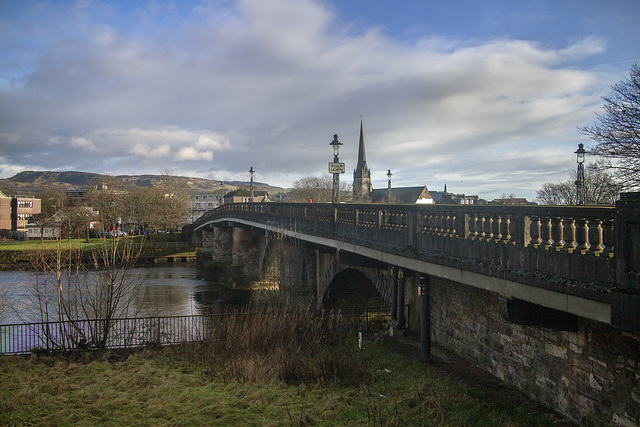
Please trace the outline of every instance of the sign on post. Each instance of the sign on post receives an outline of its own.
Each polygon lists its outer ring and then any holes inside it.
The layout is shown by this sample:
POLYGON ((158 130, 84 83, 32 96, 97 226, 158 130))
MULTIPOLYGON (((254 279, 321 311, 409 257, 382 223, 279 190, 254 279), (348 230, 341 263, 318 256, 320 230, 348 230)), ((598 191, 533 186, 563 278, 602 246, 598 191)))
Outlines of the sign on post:
POLYGON ((329 168, 329 173, 334 174, 346 173, 345 172, 345 163, 336 162, 332 162, 328 164, 329 168))

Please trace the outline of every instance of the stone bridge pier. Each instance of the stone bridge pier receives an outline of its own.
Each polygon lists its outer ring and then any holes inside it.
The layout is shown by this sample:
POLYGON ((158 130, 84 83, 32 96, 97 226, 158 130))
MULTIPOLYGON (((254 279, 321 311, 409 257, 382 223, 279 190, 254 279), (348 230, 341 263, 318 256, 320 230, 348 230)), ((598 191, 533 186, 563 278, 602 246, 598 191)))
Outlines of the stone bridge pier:
MULTIPOLYGON (((392 298, 397 299, 397 295, 392 295, 392 271, 388 264, 356 257, 352 254, 341 252, 335 249, 312 244, 277 233, 246 227, 224 226, 211 227, 202 231, 194 238, 201 243, 203 252, 211 254, 213 261, 237 268, 242 274, 246 281, 260 281, 279 284, 280 295, 289 302, 300 302, 320 308, 326 305, 328 296, 341 292, 336 287, 349 286, 349 280, 356 271, 360 277, 359 283, 365 281, 366 289, 358 294, 359 300, 355 304, 362 307, 373 304, 391 306, 392 298)), ((418 281, 417 275, 412 274, 406 282, 407 291, 401 306, 411 305, 413 292, 418 281)))

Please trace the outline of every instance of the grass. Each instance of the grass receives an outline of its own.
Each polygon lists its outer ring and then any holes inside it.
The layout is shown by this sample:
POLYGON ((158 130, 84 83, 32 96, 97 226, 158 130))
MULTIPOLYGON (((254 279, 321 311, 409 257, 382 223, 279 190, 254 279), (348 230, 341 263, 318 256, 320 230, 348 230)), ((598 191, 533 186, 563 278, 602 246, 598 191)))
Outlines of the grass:
POLYGON ((399 354, 382 341, 365 341, 364 349, 359 348, 356 334, 340 316, 332 313, 313 313, 310 309, 274 305, 266 309, 246 308, 244 313, 230 315, 210 325, 208 337, 201 342, 169 347, 149 347, 141 350, 97 353, 72 353, 60 356, 33 354, 29 357, 0 357, 0 425, 61 424, 157 425, 172 424, 195 425, 385 425, 547 425, 551 420, 532 406, 467 385, 448 376, 433 365, 424 364, 399 354))
MULTIPOLYGON (((0 264, 6 268, 27 268, 33 261, 34 256, 39 253, 49 253, 54 254, 58 248, 58 240, 30 240, 28 241, 8 241, 0 242, 0 264)), ((196 256, 195 248, 182 248, 165 247, 155 248, 156 242, 164 242, 169 241, 169 235, 160 235, 159 241, 154 237, 146 240, 141 236, 135 236, 127 237, 128 241, 132 241, 136 248, 143 246, 140 254, 142 258, 150 256, 196 256)), ((92 238, 88 242, 84 239, 62 239, 59 243, 62 252, 79 251, 86 256, 90 256, 91 252, 98 250, 105 243, 109 245, 119 242, 125 238, 114 239, 92 238)))
MULTIPOLYGON (((58 246, 57 240, 31 240, 27 241, 7 241, 0 243, 0 252, 4 251, 15 252, 42 251, 55 250, 58 246)), ((88 244, 85 239, 72 239, 68 241, 65 239, 61 240, 60 245, 64 250, 69 249, 92 250, 100 245, 102 239, 98 238, 91 238, 88 244)))
POLYGON ((400 356, 381 343, 368 343, 363 351, 370 360, 369 369, 373 378, 368 384, 342 387, 316 383, 256 382, 226 381, 207 375, 202 366, 176 356, 174 348, 148 349, 132 353, 106 353, 99 355, 83 355, 78 359, 62 359, 51 356, 0 357, 0 425, 56 424, 161 425, 171 424, 192 425, 426 425, 546 425, 550 422, 544 415, 500 401, 488 400, 479 392, 445 377, 433 367, 400 356))

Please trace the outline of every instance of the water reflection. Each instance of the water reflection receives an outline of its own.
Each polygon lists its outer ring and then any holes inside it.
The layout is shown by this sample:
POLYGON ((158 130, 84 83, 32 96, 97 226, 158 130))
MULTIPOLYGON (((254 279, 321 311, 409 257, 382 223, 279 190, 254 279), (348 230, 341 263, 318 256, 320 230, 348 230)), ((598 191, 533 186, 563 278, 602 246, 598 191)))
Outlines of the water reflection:
MULTIPOLYGON (((133 270, 141 284, 141 290, 134 302, 135 308, 131 311, 140 316, 164 316, 219 313, 224 305, 245 302, 249 297, 249 292, 230 289, 223 287, 211 280, 207 280, 195 266, 175 265, 158 267, 145 267, 133 270)), ((31 301, 33 293, 32 288, 36 281, 35 273, 13 272, 0 272, 0 283, 2 287, 0 291, 0 323, 5 324, 33 321, 37 313, 37 308, 31 301), (8 310, 2 310, 3 301, 9 306, 8 310)))

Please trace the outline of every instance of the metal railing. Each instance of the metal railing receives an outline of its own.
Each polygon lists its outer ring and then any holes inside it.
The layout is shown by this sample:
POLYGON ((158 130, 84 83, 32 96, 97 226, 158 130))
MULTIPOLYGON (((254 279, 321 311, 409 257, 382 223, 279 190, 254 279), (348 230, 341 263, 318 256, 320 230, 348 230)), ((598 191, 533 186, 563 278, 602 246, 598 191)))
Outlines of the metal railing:
POLYGON ((168 345, 200 340, 204 337, 208 324, 221 315, 191 315, 182 316, 84 320, 0 325, 0 354, 24 354, 39 350, 46 351, 84 349, 129 348, 152 344, 168 345))
MULTIPOLYGON (((151 344, 158 345, 172 345, 199 341, 207 337, 212 323, 228 314, 214 314, 210 315, 197 315, 135 318, 80 320, 0 325, 0 355, 28 354, 34 351, 67 351, 79 349, 93 350, 98 349, 134 348, 151 344)), ((347 320, 351 317, 356 327, 363 332, 381 331, 388 328, 391 320, 388 306, 361 309, 357 311, 344 311, 347 320)))

